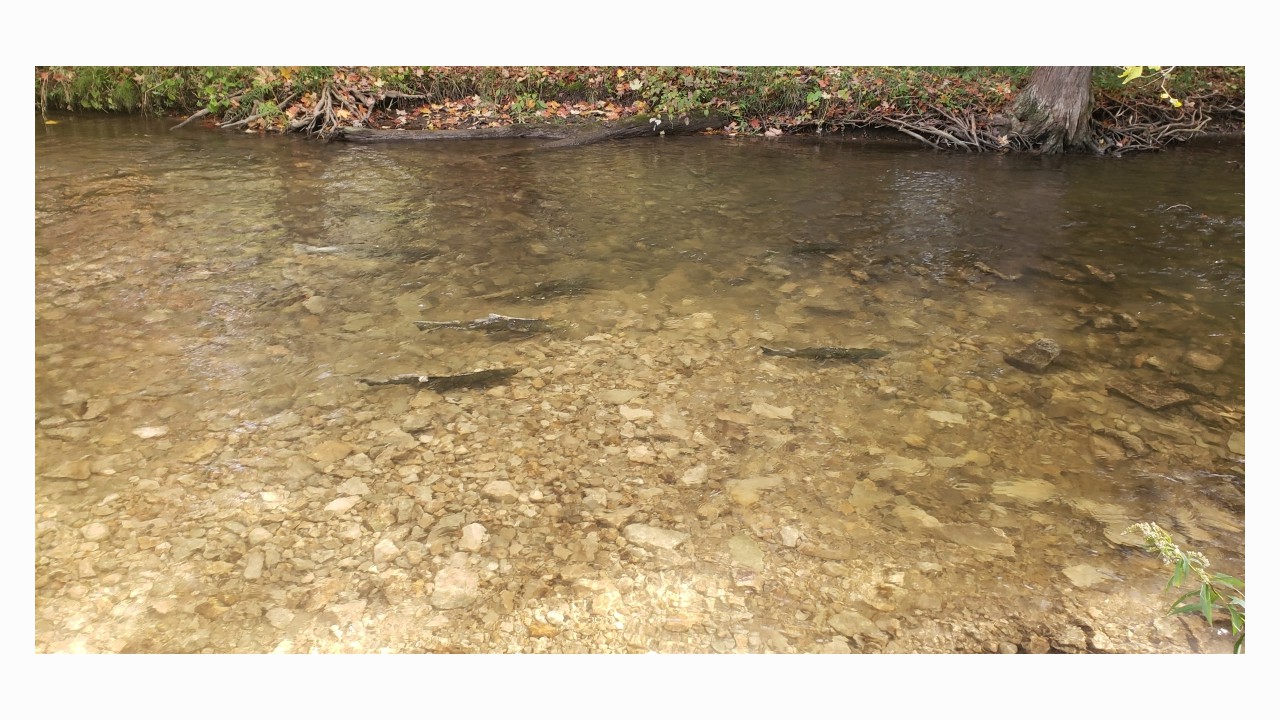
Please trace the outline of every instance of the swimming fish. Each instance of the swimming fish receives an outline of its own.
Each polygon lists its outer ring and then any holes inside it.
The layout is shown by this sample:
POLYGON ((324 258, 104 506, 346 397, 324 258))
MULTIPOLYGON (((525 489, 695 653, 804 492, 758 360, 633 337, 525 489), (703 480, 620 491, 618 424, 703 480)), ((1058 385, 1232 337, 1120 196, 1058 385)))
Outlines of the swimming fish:
POLYGON ((865 359, 875 359, 887 356, 887 352, 883 350, 868 348, 816 347, 797 349, 786 348, 776 349, 762 346, 761 349, 764 355, 817 360, 843 360, 851 362, 858 362, 865 359))

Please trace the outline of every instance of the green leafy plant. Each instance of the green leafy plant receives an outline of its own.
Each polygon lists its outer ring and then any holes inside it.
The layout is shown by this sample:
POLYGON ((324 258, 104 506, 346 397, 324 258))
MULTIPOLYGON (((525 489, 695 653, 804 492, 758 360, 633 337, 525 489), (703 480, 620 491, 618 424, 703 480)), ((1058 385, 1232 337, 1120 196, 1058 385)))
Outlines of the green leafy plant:
POLYGON ((1122 74, 1118 76, 1123 85, 1148 76, 1154 81, 1158 81, 1160 86, 1160 98, 1168 102, 1174 108, 1181 108, 1183 104, 1181 100, 1171 95, 1168 88, 1168 82, 1174 67, 1161 68, 1163 66, 1125 66, 1122 74))
POLYGON ((1200 588, 1182 594, 1172 605, 1169 615, 1199 613, 1212 625, 1214 609, 1220 609, 1229 615, 1232 633, 1235 640, 1233 648, 1235 653, 1243 653, 1245 638, 1245 602, 1243 581, 1228 575, 1208 572, 1209 561, 1203 554, 1193 551, 1185 551, 1175 544, 1169 534, 1155 523, 1138 523, 1127 528, 1126 533, 1138 533, 1144 537, 1147 549, 1160 555, 1165 564, 1174 566, 1173 573, 1165 589, 1179 588, 1188 577, 1200 581, 1200 588))
POLYGON ((547 104, 534 93, 525 93, 517 96, 506 106, 507 111, 515 122, 522 123, 537 119, 544 115, 547 108, 547 104))

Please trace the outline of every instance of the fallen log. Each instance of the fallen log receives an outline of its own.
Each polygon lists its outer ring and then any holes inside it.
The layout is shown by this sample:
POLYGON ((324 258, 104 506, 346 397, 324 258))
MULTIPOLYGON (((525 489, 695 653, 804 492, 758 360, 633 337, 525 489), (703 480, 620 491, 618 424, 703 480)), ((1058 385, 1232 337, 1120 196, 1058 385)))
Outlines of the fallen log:
POLYGON ((563 126, 532 126, 519 125, 513 126, 465 129, 439 130, 411 130, 395 129, 387 130, 371 128, 342 128, 335 133, 334 139, 364 143, 460 140, 517 139, 523 138, 556 140, 566 138, 573 132, 571 128, 563 126))
POLYGON ((603 128, 580 128, 562 125, 519 125, 502 127, 444 130, 388 130, 368 128, 347 128, 336 130, 333 139, 366 143, 455 140, 520 139, 535 139, 552 141, 539 146, 535 150, 542 150, 584 146, 605 141, 659 135, 692 134, 725 126, 732 120, 725 116, 714 114, 705 116, 637 116, 603 128))
POLYGON ((719 129, 732 122, 729 118, 716 114, 704 116, 692 116, 674 117, 669 115, 648 117, 640 116, 630 119, 612 127, 589 131, 546 144, 538 148, 539 150, 586 146, 603 141, 648 136, 684 134, 692 134, 711 129, 719 129))

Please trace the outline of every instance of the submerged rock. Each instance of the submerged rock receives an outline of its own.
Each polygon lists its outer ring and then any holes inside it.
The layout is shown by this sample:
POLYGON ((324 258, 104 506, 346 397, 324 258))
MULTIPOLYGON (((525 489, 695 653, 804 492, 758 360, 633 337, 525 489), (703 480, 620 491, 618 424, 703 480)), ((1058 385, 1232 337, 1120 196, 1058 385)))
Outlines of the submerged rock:
POLYGON ((613 389, 603 391, 597 396, 605 402, 619 405, 623 405, 638 397, 646 394, 644 391, 627 389, 613 389))
POLYGON ((169 430, 168 426, 144 426, 133 429, 133 434, 142 439, 149 439, 163 436, 168 434, 169 430))
POLYGON ((1126 458, 1128 455, 1121 444, 1117 441, 1109 437, 1098 434, 1094 434, 1089 437, 1090 448, 1096 460, 1100 462, 1107 463, 1126 458))
POLYGON ((757 402, 752 404, 751 408, 752 412, 765 418, 772 419, 793 419, 793 406, 778 407, 761 402, 757 402))
POLYGON ((995 276, 1002 280, 1009 281, 1014 281, 1020 279, 1021 275, 1017 274, 1010 275, 993 268, 982 262, 974 262, 973 268, 983 273, 995 276))
POLYGON ((650 549, 664 549, 673 550, 689 538, 688 533, 665 529, 637 523, 626 526, 623 530, 623 534, 627 541, 650 549))
POLYGON ((336 499, 328 503, 323 509, 327 511, 339 514, 343 513, 355 506, 361 499, 357 496, 344 496, 336 499))
POLYGON ((1078 564, 1066 568, 1061 571, 1067 576, 1076 587, 1088 587, 1105 581, 1110 578, 1098 571, 1098 569, 1090 565, 1084 564, 1078 564))
POLYGON ((1000 528, 989 527, 967 524, 952 524, 941 527, 938 532, 942 537, 958 544, 970 547, 981 552, 1004 556, 1013 556, 1015 552, 1014 547, 1000 528))
POLYGON ((964 416, 954 412, 939 410, 932 410, 925 413, 930 419, 943 424, 965 425, 967 422, 964 416))
POLYGON ((1107 389, 1109 393, 1121 396, 1150 410, 1160 410, 1189 402, 1193 398, 1189 394, 1171 385, 1163 384, 1146 384, 1118 379, 1107 383, 1107 389))
POLYGON ((739 534, 729 539, 728 544, 731 562, 759 571, 764 571, 764 553, 756 542, 751 538, 743 534, 739 534))
POLYGON ((502 502, 514 502, 518 500, 519 496, 511 482, 504 480, 494 480, 487 483, 482 487, 481 492, 485 497, 502 502))
POLYGON ((1097 330, 1131 332, 1136 331, 1139 327, 1138 321, 1130 314, 1113 310, 1103 306, 1096 305, 1092 306, 1082 306, 1075 309, 1083 324, 1097 330))
POLYGON ((708 478, 709 468, 704 464, 699 464, 689 469, 683 473, 680 479, 680 484, 688 486, 696 486, 704 484, 708 478))
POLYGON ((353 451, 353 447, 350 444, 339 441, 324 441, 311 450, 307 455, 313 460, 319 463, 326 464, 336 462, 343 459, 353 451))
POLYGON ((92 460, 84 460, 68 461, 61 463, 57 466, 43 473, 46 477, 79 480, 86 480, 91 476, 92 470, 92 460))
POLYGON ((81 529, 81 533, 86 540, 93 542, 104 540, 111 535, 111 530, 109 526, 99 522, 94 522, 87 525, 81 529))
POLYGON ((1030 503, 1040 503, 1055 497, 1060 494, 1057 488, 1047 481, 1039 479, 1028 479, 1026 480, 1000 481, 995 483, 992 488, 993 494, 1005 496, 1030 503))
POLYGON ((1229 450, 1235 454, 1245 455, 1245 438, 1244 433, 1238 432, 1232 432, 1228 439, 1227 444, 1229 450))
POLYGON ((283 607, 275 607, 266 612, 266 617, 269 623, 276 629, 284 629, 289 626, 295 617, 295 613, 283 607))
POLYGON ((264 552, 258 551, 252 551, 246 555, 246 562, 243 577, 248 580, 255 580, 262 577, 265 558, 264 552))
POLYGON ((1216 355, 1206 352, 1195 350, 1189 350, 1182 357, 1183 362, 1197 369, 1209 372, 1214 372, 1220 369, 1224 364, 1224 359, 1216 355))
POLYGON ((846 610, 831 617, 828 622, 829 626, 842 636, 860 641, 868 639, 884 642, 889 638, 874 622, 853 610, 846 610))
POLYGON ((430 599, 431 605, 438 609, 454 609, 468 606, 474 603, 479 597, 479 577, 476 573, 466 569, 447 567, 439 571, 434 578, 434 590, 430 599))
POLYGON ((619 412, 625 420, 634 422, 638 420, 645 420, 653 417, 654 413, 650 410, 643 408, 633 408, 624 404, 619 407, 619 412))
POLYGON ((1150 454, 1150 449, 1142 439, 1131 433, 1106 427, 1102 427, 1095 430, 1096 435, 1104 436, 1118 442, 1123 446, 1124 454, 1130 457, 1142 457, 1150 454))
POLYGON ((778 476, 759 476, 750 478, 732 479, 726 482, 726 490, 733 501, 739 505, 748 506, 758 502, 762 491, 768 489, 776 487, 782 483, 783 479, 778 476))
POLYGON ((393 561, 400 555, 401 551, 390 538, 384 538, 375 545, 373 552, 373 559, 375 564, 381 566, 393 561))
POLYGON ((1083 266, 1090 276, 1104 283, 1110 283, 1115 281, 1116 275, 1112 272, 1084 262, 1083 266))
POLYGON ((462 528, 462 536, 458 546, 460 550, 473 552, 479 550, 485 543, 488 539, 489 534, 482 524, 476 523, 472 523, 462 528))
POLYGON ((1042 373, 1057 359, 1061 352, 1061 348, 1055 341, 1045 338, 1037 340, 1024 348, 1014 353, 1004 353, 1004 360, 1011 365, 1028 372, 1042 373))

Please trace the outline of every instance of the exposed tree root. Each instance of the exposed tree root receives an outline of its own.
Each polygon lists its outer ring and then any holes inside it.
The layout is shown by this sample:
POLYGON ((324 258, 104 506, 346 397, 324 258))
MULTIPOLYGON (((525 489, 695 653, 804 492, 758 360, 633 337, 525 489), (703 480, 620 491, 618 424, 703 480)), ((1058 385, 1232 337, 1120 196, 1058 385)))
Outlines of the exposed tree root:
MULTIPOLYGON (((262 102, 257 100, 254 104, 254 110, 252 114, 239 120, 230 121, 219 124, 219 127, 223 129, 229 129, 248 125, 262 118, 264 114, 260 113, 262 102)), ((291 95, 275 107, 278 109, 279 105, 287 105, 295 96, 291 95)))
POLYGON ((207 108, 204 108, 191 115, 184 121, 170 128, 170 130, 176 130, 185 126, 193 121, 208 115, 211 111, 207 108))
MULTIPOLYGON (((1035 151, 1040 150, 1036 139, 1013 131, 1014 122, 1003 115, 956 114, 940 106, 930 106, 915 112, 895 111, 892 115, 880 114, 859 118, 844 118, 833 124, 840 129, 888 128, 904 134, 936 149, 984 152, 1035 151)), ((1178 110, 1157 102, 1141 103, 1106 100, 1092 113, 1093 139, 1090 145, 1097 154, 1119 155, 1136 150, 1154 150, 1191 139, 1206 132, 1215 119, 1199 108, 1204 105, 1193 98, 1178 110)), ((1243 109, 1234 108, 1229 111, 1243 116, 1243 109)))
MULTIPOLYGON (((372 126, 404 123, 405 109, 418 108, 432 98, 350 82, 335 77, 318 92, 241 102, 242 93, 231 99, 231 107, 217 122, 219 128, 279 129, 322 138, 365 143, 500 139, 535 139, 548 141, 524 152, 579 147, 607 140, 666 134, 689 134, 726 127, 733 119, 726 116, 629 116, 604 126, 588 122, 586 114, 562 124, 512 124, 513 118, 475 117, 462 121, 495 126, 433 130, 381 129, 372 126)), ((1037 131, 1036 123, 1014 119, 1009 108, 978 108, 965 112, 927 101, 897 107, 887 104, 874 110, 858 110, 805 125, 784 125, 788 131, 889 129, 935 149, 970 152, 1042 152, 1054 149, 1055 136, 1037 131)), ((1184 98, 1184 106, 1177 109, 1152 97, 1150 101, 1095 96, 1096 107, 1089 118, 1086 149, 1097 153, 1117 155, 1136 150, 1153 150, 1190 139, 1214 127, 1222 127, 1225 112, 1232 122, 1243 123, 1244 107, 1233 107, 1222 97, 1184 98), (1203 109, 1214 108, 1215 118, 1203 109)), ((210 115, 208 107, 188 117, 173 130, 210 115)), ((720 67, 721 74, 740 75, 740 71, 720 67)))
MULTIPOLYGON (((289 132, 301 132, 318 137, 329 137, 343 126, 342 119, 338 113, 339 108, 349 114, 349 104, 345 103, 334 89, 333 83, 325 85, 318 95, 314 105, 300 113, 288 124, 289 132)), ((360 122, 367 118, 367 107, 363 117, 354 117, 355 122, 360 122)))
POLYGON ((1096 137, 1100 151, 1119 155, 1134 150, 1155 150, 1177 142, 1183 142, 1203 133, 1214 119, 1207 113, 1201 110, 1203 103, 1188 99, 1181 110, 1171 113, 1166 105, 1154 103, 1119 103, 1099 109, 1095 114, 1096 137))
POLYGON ((375 108, 383 104, 407 101, 425 101, 427 96, 406 94, 393 90, 379 91, 375 93, 366 92, 351 86, 339 87, 333 83, 328 83, 312 103, 303 102, 286 112, 292 118, 287 126, 288 132, 301 132, 324 139, 334 139, 340 137, 354 140, 356 135, 361 135, 360 141, 369 142, 387 141, 388 137, 379 137, 377 131, 364 128, 375 108))

